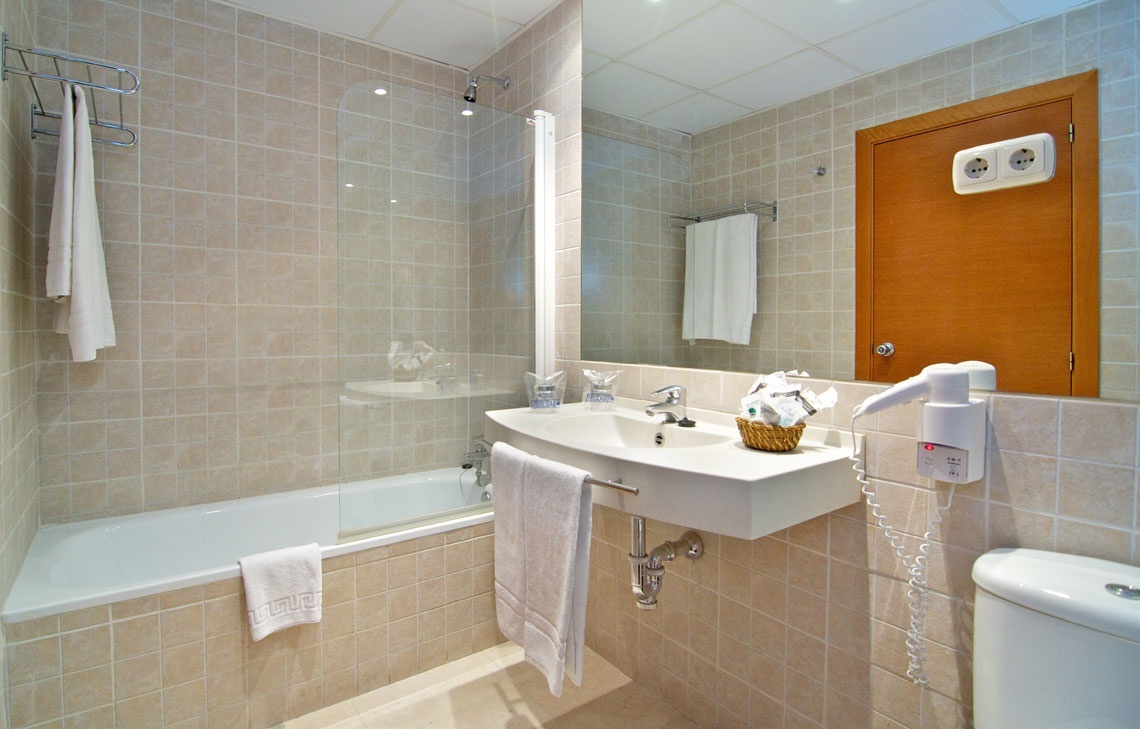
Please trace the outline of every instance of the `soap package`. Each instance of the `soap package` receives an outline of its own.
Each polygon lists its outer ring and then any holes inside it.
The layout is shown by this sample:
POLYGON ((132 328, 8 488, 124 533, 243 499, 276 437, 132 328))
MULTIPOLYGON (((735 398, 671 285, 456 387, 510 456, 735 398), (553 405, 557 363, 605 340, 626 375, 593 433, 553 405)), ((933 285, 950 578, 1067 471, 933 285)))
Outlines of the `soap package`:
POLYGON ((566 383, 566 373, 562 370, 545 377, 529 372, 524 374, 524 387, 532 411, 542 413, 555 413, 561 405, 564 396, 566 383))
POLYGON ((586 409, 591 410, 612 410, 615 405, 616 398, 618 394, 618 380, 622 371, 601 371, 589 369, 583 369, 583 376, 586 380, 587 386, 583 397, 586 409))
POLYGON ((781 371, 759 376, 741 402, 741 418, 752 421, 758 421, 770 426, 791 427, 801 424, 810 416, 835 405, 839 395, 832 386, 819 395, 789 378, 794 377, 810 377, 807 373, 794 370, 787 372, 781 371))

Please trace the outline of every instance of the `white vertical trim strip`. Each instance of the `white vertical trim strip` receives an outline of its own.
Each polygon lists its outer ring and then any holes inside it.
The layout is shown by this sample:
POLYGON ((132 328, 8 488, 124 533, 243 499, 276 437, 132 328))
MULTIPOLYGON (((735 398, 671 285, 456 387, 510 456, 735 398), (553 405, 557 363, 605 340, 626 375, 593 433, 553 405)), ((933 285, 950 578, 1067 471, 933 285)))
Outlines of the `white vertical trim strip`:
POLYGON ((534 219, 535 223, 535 373, 541 376, 548 376, 555 371, 555 155, 554 115, 535 109, 534 191, 535 209, 534 219))

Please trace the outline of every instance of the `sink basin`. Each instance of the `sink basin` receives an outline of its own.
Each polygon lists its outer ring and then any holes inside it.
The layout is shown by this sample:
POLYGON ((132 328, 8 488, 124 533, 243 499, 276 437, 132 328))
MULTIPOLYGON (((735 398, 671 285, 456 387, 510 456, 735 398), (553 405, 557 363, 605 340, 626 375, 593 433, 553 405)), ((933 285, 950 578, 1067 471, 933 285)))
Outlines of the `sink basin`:
POLYGON ((591 412, 556 419, 546 424, 546 432, 553 437, 568 441, 604 446, 615 445, 627 448, 667 449, 701 447, 731 442, 734 437, 731 433, 711 432, 694 428, 682 428, 674 424, 660 424, 644 416, 636 418, 621 412, 591 412))
POLYGON ((632 514, 743 539, 755 539, 860 501, 860 491, 848 458, 856 444, 861 451, 862 438, 854 442, 848 432, 809 425, 796 449, 782 454, 748 449, 740 440, 733 414, 689 408, 689 416, 698 422, 694 428, 683 428, 644 415, 645 402, 621 398, 613 411, 589 411, 580 403, 563 405, 556 413, 536 413, 527 408, 487 411, 484 434, 493 441, 503 440, 525 451, 587 470, 596 478, 620 481, 641 490, 636 496, 601 487, 592 489, 595 502, 632 514))

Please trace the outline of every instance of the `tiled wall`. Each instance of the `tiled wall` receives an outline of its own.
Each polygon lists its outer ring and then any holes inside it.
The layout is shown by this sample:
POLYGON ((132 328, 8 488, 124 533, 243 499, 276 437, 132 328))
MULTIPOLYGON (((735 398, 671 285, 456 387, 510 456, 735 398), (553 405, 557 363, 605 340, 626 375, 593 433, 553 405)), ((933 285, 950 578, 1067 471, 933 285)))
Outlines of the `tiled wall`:
POLYGON ((12 727, 80 726, 155 729, 162 727, 268 727, 489 647, 500 640, 495 624, 492 585, 492 526, 488 524, 324 560, 323 565, 323 614, 321 623, 286 629, 255 643, 250 638, 240 578, 7 626, 12 727))
POLYGON ((679 340, 683 293, 685 249, 684 229, 670 226, 669 215, 686 215, 690 210, 690 137, 595 110, 584 110, 583 175, 582 345, 585 358, 615 362, 669 362, 683 367, 691 364, 696 349, 679 340))
MULTIPOLYGON (((337 107, 346 86, 372 76, 450 92, 461 86, 462 72, 205 0, 137 4, 110 1, 38 3, 37 36, 40 45, 114 61, 140 70, 139 98, 128 98, 127 119, 138 125, 139 145, 126 150, 97 149, 97 178, 118 344, 93 363, 69 364, 65 338, 49 333, 50 303, 39 306, 39 406, 41 427, 41 507, 45 521, 65 521, 257 494, 333 481, 338 476, 337 241, 337 107)), ((39 235, 45 235, 55 155, 50 141, 37 145, 39 235)), ((36 263, 45 261, 42 239, 36 263)))
MULTIPOLYGON (((13 75, 0 84, 0 224, 4 233, 0 237, 0 396, 0 594, 7 595, 39 522, 37 492, 39 477, 37 451, 35 393, 35 310, 33 204, 34 185, 33 144, 30 134, 28 110, 33 100, 29 80, 13 75)), ((35 7, 29 0, 3 0, 0 4, 0 25, 16 45, 32 45, 35 7)), ((6 727, 6 696, 0 695, 0 728, 6 727)), ((0 651, 5 639, 0 634, 0 651)))
MULTIPOLYGON (((637 609, 628 584, 629 516, 596 506, 592 547, 587 644, 704 727, 858 727, 953 728, 970 726, 973 583, 969 573, 974 559, 991 548, 1017 546, 1085 555, 1140 565, 1140 454, 1137 444, 1140 409, 1135 405, 1086 400, 990 395, 987 479, 957 487, 951 509, 936 532, 930 560, 930 607, 927 621, 929 689, 921 691, 907 680, 905 574, 861 503, 751 542, 703 532, 707 553, 697 561, 678 560, 668 565, 657 611, 637 609)), ((913 403, 856 421, 867 437, 866 464, 889 522, 905 534, 904 543, 913 550, 936 503, 945 503, 949 486, 918 478, 914 472, 916 407, 913 403)), ((622 379, 633 392, 676 382, 688 386, 691 405, 732 411, 754 377, 746 374, 625 366, 622 379)), ((846 430, 851 408, 881 386, 839 382, 840 404, 818 420, 846 430)), ((648 547, 677 538, 685 526, 649 522, 648 547)))

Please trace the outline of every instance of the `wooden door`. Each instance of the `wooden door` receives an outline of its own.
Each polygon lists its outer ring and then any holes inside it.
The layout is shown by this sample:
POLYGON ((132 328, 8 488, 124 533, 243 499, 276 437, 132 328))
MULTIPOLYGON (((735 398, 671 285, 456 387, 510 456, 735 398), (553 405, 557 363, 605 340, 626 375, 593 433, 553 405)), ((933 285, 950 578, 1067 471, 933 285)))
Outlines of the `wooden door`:
MULTIPOLYGON (((1077 281, 1075 207, 1074 145, 1070 141, 1070 126, 1078 126, 1072 96, 1064 96, 896 136, 873 144, 865 157, 869 167, 870 203, 857 219, 869 227, 869 247, 858 259, 865 264, 858 277, 865 299, 863 338, 865 368, 857 377, 891 383, 916 374, 927 364, 979 359, 996 365, 1000 390, 1060 395, 1097 393, 1074 393, 1074 371, 1078 345, 1074 340, 1075 317, 1088 314, 1075 307, 1076 298, 1088 296, 1086 281, 1077 281), (1046 131, 1056 141, 1056 173, 1047 183, 967 195, 954 193, 950 165, 957 150, 1046 131), (889 342, 895 351, 889 357, 874 352, 876 346, 889 342)), ((1082 361, 1095 374, 1098 364, 1082 361)))

